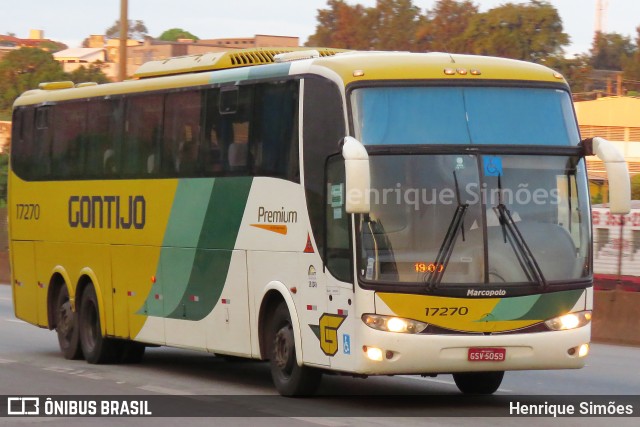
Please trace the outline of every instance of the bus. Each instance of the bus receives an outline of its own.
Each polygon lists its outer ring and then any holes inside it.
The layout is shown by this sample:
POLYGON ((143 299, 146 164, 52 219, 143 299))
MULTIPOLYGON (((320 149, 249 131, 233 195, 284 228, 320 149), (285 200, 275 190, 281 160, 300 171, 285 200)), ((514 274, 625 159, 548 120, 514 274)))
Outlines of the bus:
POLYGON ((139 363, 147 346, 169 346, 268 361, 276 390, 286 396, 314 394, 324 372, 355 376, 452 374, 460 392, 490 394, 499 388, 505 371, 581 368, 589 350, 593 298, 592 233, 585 155, 597 154, 609 172, 611 212, 623 213, 629 210, 629 174, 622 154, 603 138, 580 139, 569 88, 563 76, 544 66, 500 58, 429 53, 339 51, 326 49, 251 49, 174 58, 143 64, 130 81, 104 84, 43 83, 14 102, 9 201, 12 288, 16 318, 56 332, 63 357, 95 363, 139 363))

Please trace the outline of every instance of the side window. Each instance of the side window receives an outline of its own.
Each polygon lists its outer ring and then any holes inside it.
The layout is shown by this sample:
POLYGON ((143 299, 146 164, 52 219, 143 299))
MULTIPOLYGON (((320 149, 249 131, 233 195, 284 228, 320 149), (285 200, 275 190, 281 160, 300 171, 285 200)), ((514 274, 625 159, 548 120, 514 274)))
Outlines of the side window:
POLYGON ((344 281, 351 281, 352 275, 352 269, 351 265, 352 253, 350 244, 349 217, 345 210, 346 201, 345 188, 345 168, 344 159, 340 153, 331 157, 327 163, 326 173, 327 179, 327 192, 325 208, 326 230, 326 258, 325 262, 328 269, 335 278, 344 281))
POLYGON ((166 98, 164 121, 162 176, 192 176, 199 175, 199 154, 201 146, 201 131, 200 127, 202 104, 200 91, 169 93, 166 98))
POLYGON ((122 111, 122 101, 109 99, 92 99, 87 105, 86 146, 84 176, 88 178, 106 178, 114 176, 119 171, 119 157, 114 144, 114 140, 121 137, 122 111))
POLYGON ((251 155, 253 162, 254 174, 277 177, 299 181, 298 150, 298 101, 299 81, 294 81, 261 84, 256 87, 255 98, 255 112, 251 135, 251 155))
POLYGON ((32 156, 29 162, 32 166, 30 174, 34 179, 48 179, 51 175, 51 145, 52 131, 53 127, 51 121, 51 111, 54 106, 43 106, 37 107, 35 113, 35 131, 33 148, 32 152, 32 156))
POLYGON ((14 112, 12 122, 12 154, 11 158, 13 170, 22 178, 28 180, 33 179, 33 171, 29 168, 32 164, 31 159, 35 154, 35 149, 33 129, 34 121, 34 108, 30 107, 19 107, 14 112))
POLYGON ((220 118, 222 123, 222 127, 227 132, 226 151, 227 155, 226 162, 226 173, 232 175, 245 175, 249 174, 249 131, 252 112, 253 100, 253 86, 239 86, 237 92, 237 107, 235 110, 226 108, 229 103, 221 101, 230 96, 228 92, 221 90, 220 95, 220 105, 225 108, 221 113, 220 118))
POLYGON ((79 177, 83 172, 84 166, 85 146, 84 140, 86 117, 86 102, 68 102, 56 105, 53 109, 53 123, 58 124, 54 127, 51 148, 51 174, 53 178, 62 179, 73 177, 79 177))
POLYGON ((312 230, 320 253, 322 254, 325 230, 325 193, 326 189, 325 168, 325 163, 328 157, 334 154, 340 153, 340 142, 346 134, 342 98, 337 85, 331 81, 323 78, 308 78, 303 81, 304 89, 303 112, 303 157, 305 178, 304 182, 308 213, 310 218, 312 230))
POLYGON ((130 97, 127 101, 127 105, 124 126, 125 135, 122 160, 123 169, 122 174, 128 177, 145 177, 157 175, 160 169, 163 107, 163 95, 156 94, 130 97))
POLYGON ((206 112, 203 123, 204 130, 203 135, 203 140, 201 152, 201 160, 204 176, 222 176, 225 163, 226 152, 226 148, 231 130, 222 128, 223 124, 221 120, 219 101, 220 99, 220 90, 217 88, 211 88, 204 91, 204 99, 206 112))

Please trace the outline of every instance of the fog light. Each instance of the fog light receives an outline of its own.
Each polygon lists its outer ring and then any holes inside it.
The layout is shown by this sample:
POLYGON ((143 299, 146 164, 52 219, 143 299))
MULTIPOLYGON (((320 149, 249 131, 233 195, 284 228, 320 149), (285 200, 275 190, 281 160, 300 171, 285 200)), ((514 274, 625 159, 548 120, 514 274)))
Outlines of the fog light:
POLYGON ((587 356, 589 352, 589 344, 582 344, 579 348, 578 352, 578 356, 582 358, 583 357, 587 356))
POLYGON ((377 361, 382 361, 383 359, 383 353, 381 349, 373 347, 369 347, 365 346, 363 349, 365 350, 367 356, 370 360, 377 361))

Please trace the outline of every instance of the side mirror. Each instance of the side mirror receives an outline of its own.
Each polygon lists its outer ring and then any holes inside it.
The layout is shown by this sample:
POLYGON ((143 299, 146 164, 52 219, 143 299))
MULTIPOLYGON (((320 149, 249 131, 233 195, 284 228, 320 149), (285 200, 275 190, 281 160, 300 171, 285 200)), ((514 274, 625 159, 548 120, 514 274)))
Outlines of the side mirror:
POLYGON ((347 213, 360 213, 365 214, 370 212, 370 174, 369 157, 364 145, 353 137, 347 136, 343 140, 342 154, 345 161, 345 174, 346 200, 345 209, 347 213))
POLYGON ((603 138, 597 137, 580 142, 585 150, 585 155, 595 155, 603 161, 607 173, 609 184, 609 200, 610 210, 612 214, 626 214, 630 212, 630 178, 627 164, 623 155, 617 147, 609 141, 603 138))

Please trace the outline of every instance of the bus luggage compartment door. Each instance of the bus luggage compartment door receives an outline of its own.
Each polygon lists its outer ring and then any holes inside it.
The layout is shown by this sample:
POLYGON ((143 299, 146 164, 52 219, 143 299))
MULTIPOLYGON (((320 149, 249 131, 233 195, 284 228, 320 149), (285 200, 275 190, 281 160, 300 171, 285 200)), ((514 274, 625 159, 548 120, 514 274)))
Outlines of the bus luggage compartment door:
POLYGON ((12 277, 13 281, 12 284, 14 307, 16 317, 27 322, 34 324, 38 324, 38 305, 36 302, 38 295, 38 284, 36 280, 34 256, 35 251, 33 242, 17 242, 13 241, 11 249, 13 251, 12 258, 12 277))

